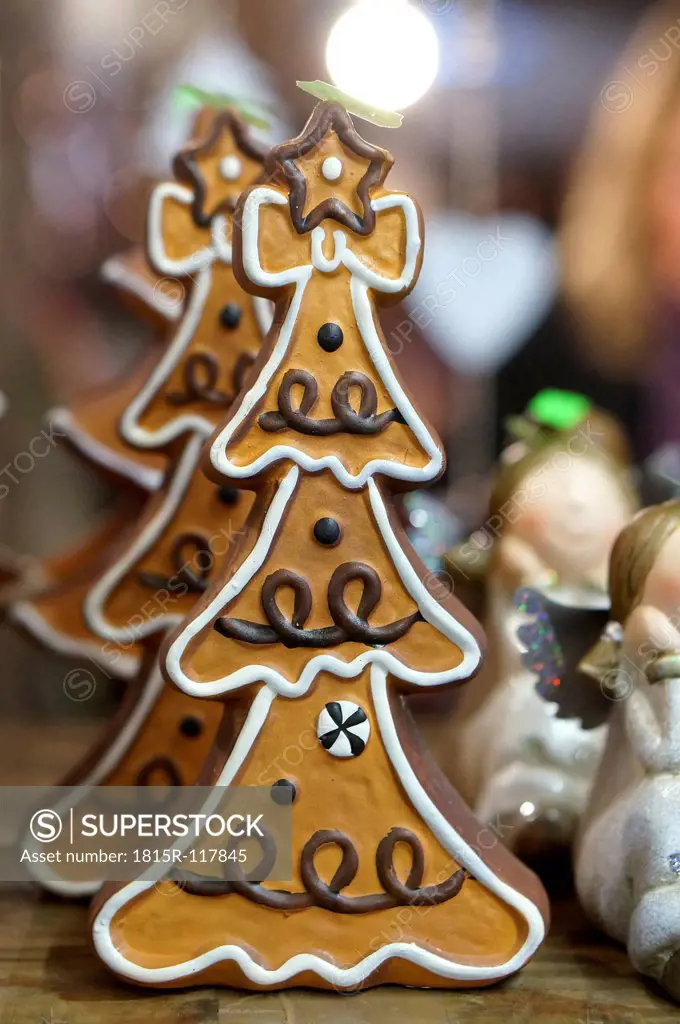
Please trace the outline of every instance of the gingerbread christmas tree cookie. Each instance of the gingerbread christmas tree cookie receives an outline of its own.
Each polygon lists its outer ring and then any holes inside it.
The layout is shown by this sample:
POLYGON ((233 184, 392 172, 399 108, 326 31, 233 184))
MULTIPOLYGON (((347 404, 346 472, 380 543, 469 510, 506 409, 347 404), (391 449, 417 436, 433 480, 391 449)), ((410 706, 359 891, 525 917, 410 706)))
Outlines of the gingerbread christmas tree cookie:
MULTIPOLYGON (((123 419, 142 393, 153 394, 155 432, 124 439, 122 425, 114 421, 118 442, 143 457, 162 455, 166 468, 163 482, 126 535, 72 594, 79 623, 88 637, 94 637, 97 651, 106 653, 118 670, 123 664, 133 677, 125 701, 106 734, 67 780, 81 787, 58 809, 67 815, 89 785, 185 785, 195 782, 212 746, 223 712, 222 706, 203 703, 163 682, 155 658, 162 634, 187 616, 215 574, 219 574, 233 544, 237 541, 254 497, 249 492, 210 482, 200 470, 199 455, 216 416, 222 417, 260 347, 270 314, 267 300, 255 300, 234 281, 230 246, 223 241, 230 235, 236 195, 242 178, 250 183, 261 173, 258 151, 235 113, 207 111, 199 117, 199 141, 182 153, 176 162, 177 177, 193 185, 180 202, 175 202, 175 185, 158 187, 151 201, 151 222, 157 213, 163 224, 155 244, 150 237, 150 258, 163 259, 166 251, 185 260, 187 309, 165 352, 177 363, 177 380, 166 389, 155 391, 160 362, 144 366, 127 392, 123 419), (196 305, 193 290, 200 280, 209 286, 205 301, 196 305), (194 263, 201 268, 195 275, 189 270, 194 263)), ((63 895, 83 895, 97 891, 97 879, 79 880, 61 869, 40 867, 33 873, 44 886, 63 895)))
POLYGON ((53 423, 79 450, 150 491, 159 488, 167 476, 167 458, 194 432, 210 433, 228 409, 259 347, 252 341, 265 335, 272 317, 267 301, 246 296, 234 281, 231 267, 230 220, 238 194, 261 174, 264 153, 236 112, 205 109, 196 116, 192 139, 174 160, 175 179, 159 183, 153 190, 148 205, 146 254, 149 267, 176 300, 172 309, 181 311, 166 323, 160 349, 126 379, 85 395, 68 410, 58 409, 52 413, 53 423))
POLYGON ((188 295, 184 315, 161 359, 132 399, 121 418, 120 431, 125 442, 146 449, 162 448, 188 432, 210 433, 225 416, 260 348, 253 341, 265 335, 271 322, 270 303, 260 298, 245 295, 232 276, 231 220, 239 194, 261 174, 264 150, 253 141, 245 124, 232 110, 202 112, 196 124, 196 139, 174 159, 175 180, 159 184, 152 194, 148 215, 147 241, 149 260, 157 272, 178 280, 188 295))
MULTIPOLYGON (((99 546, 91 559, 84 556, 75 573, 59 576, 46 592, 13 607, 14 620, 30 634, 62 655, 87 657, 113 674, 132 679, 141 666, 143 651, 137 641, 179 619, 191 602, 178 600, 177 586, 172 596, 174 618, 164 609, 162 588, 138 586, 135 572, 126 582, 132 583, 132 594, 118 592, 119 628, 87 610, 110 581, 124 578, 129 564, 138 560, 170 524, 194 471, 201 436, 206 436, 224 414, 256 354, 271 317, 267 301, 247 296, 235 282, 231 266, 230 223, 236 199, 243 185, 252 183, 262 171, 263 152, 250 137, 246 126, 234 111, 205 109, 196 116, 192 141, 175 158, 176 181, 159 183, 149 202, 147 241, 148 261, 158 274, 174 274, 185 298, 179 322, 168 324, 162 354, 152 353, 130 377, 89 393, 67 408, 52 411, 52 425, 75 449, 107 475, 131 481, 145 491, 158 491, 132 530, 121 529, 106 547, 99 546), (124 430, 143 396, 156 395, 159 380, 174 372, 177 380, 153 400, 155 432, 124 430), (95 597, 84 601, 95 583, 95 597)), ((155 571, 173 578, 178 557, 192 554, 184 544, 155 571)), ((122 524, 138 520, 141 499, 122 524)), ((248 505, 245 496, 238 507, 243 517, 248 505)))
POLYGON ((546 898, 537 879, 500 846, 484 851, 478 824, 418 741, 404 696, 459 684, 475 673, 481 661, 481 630, 453 596, 440 601, 426 587, 427 570, 411 549, 393 511, 390 490, 432 479, 444 468, 441 447, 417 412, 393 367, 379 330, 375 306, 405 294, 415 281, 421 257, 423 225, 413 200, 382 185, 392 159, 360 138, 343 108, 322 102, 299 138, 273 150, 268 160, 269 184, 256 185, 241 198, 234 223, 235 268, 239 278, 252 292, 276 298, 275 322, 248 388, 212 441, 209 472, 215 482, 258 487, 258 494, 231 561, 166 644, 164 670, 182 692, 214 698, 247 713, 233 744, 221 737, 210 760, 209 780, 220 785, 269 785, 276 801, 284 787, 293 803, 293 868, 290 880, 170 878, 164 888, 151 876, 103 891, 94 908, 93 936, 99 957, 120 976, 147 986, 219 984, 268 990, 303 985, 344 991, 384 983, 448 987, 488 984, 517 971, 537 949, 546 931, 546 898), (301 755, 282 776, 282 753, 292 747, 301 755))

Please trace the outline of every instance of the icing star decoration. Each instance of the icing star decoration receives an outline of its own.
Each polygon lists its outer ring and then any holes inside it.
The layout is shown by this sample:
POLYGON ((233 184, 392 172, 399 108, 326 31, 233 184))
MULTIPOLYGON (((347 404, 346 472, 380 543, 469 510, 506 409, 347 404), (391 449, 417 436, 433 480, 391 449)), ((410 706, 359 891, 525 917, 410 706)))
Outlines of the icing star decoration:
POLYGON ((246 125, 237 114, 230 110, 219 112, 206 108, 198 116, 195 128, 197 142, 186 147, 178 153, 173 162, 175 177, 193 191, 192 216, 199 227, 208 227, 216 214, 234 211, 237 200, 245 185, 250 184, 262 169, 263 150, 251 139, 246 125))
POLYGON ((371 193, 375 186, 382 184, 393 162, 389 153, 367 142, 357 133, 347 112, 339 104, 325 104, 319 106, 302 134, 290 142, 271 151, 264 166, 269 178, 289 189, 292 220, 299 234, 310 231, 326 218, 331 218, 360 235, 368 235, 374 229, 375 215, 370 204, 371 193))

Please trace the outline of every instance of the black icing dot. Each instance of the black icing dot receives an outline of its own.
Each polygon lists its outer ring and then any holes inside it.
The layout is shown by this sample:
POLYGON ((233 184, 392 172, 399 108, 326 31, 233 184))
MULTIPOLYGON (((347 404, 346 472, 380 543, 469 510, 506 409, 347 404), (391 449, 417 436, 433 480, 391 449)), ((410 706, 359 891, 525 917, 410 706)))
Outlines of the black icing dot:
POLYGON ((223 307, 219 315, 220 322, 222 326, 228 329, 233 329, 239 326, 242 314, 242 309, 234 303, 229 302, 223 307))
POLYGON ((237 503, 239 499, 239 493, 238 489, 227 485, 219 487, 218 494, 219 499, 223 504, 232 505, 237 503))
POLYGON ((293 803, 296 797, 297 793, 295 785, 289 780, 285 779, 280 779, 272 785, 270 792, 271 797, 274 802, 281 806, 289 805, 293 803))
POLYGON ((328 322, 320 327, 317 334, 317 339, 320 346, 327 352, 334 352, 342 345, 344 338, 343 332, 340 326, 336 323, 328 322))
POLYGON ((200 720, 193 716, 187 716, 182 719, 179 727, 180 733, 187 738, 196 738, 202 734, 203 726, 200 720))
POLYGON ((324 545, 329 546, 336 544, 340 537, 341 531, 339 523, 335 519, 328 517, 318 519, 314 526, 314 536, 317 542, 324 545))

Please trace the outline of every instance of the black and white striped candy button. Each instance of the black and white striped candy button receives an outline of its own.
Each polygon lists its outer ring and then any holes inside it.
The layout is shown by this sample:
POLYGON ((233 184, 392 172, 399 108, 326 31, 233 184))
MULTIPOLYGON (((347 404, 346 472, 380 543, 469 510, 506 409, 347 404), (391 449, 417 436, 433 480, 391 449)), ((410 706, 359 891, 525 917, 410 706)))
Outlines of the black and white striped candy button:
POLYGON ((371 725, 362 707, 352 702, 342 700, 327 703, 319 716, 317 724, 317 736, 324 749, 333 756, 343 758, 359 756, 364 750, 369 738, 371 725))

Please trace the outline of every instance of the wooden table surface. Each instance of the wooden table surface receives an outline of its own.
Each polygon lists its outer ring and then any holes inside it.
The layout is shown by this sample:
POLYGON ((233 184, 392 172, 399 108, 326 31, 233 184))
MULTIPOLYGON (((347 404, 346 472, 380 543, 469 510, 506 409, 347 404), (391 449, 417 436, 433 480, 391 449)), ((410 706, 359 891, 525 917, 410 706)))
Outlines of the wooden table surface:
MULTIPOLYGON (((349 996, 294 990, 263 995, 212 989, 165 993, 134 989, 116 980, 99 964, 90 947, 87 926, 87 907, 45 896, 29 886, 18 889, 0 888, 0 1024, 260 1024, 458 1024, 463 1021, 478 1024, 658 1024, 680 1020, 680 1008, 667 1001, 660 989, 633 972, 623 950, 589 927, 570 892, 553 902, 553 925, 545 945, 526 969, 510 981, 492 988, 450 992, 405 990, 389 986, 349 996)), ((39 757, 28 759, 29 730, 0 728, 1 782, 29 784, 53 780, 92 739, 93 724, 51 730, 49 745, 41 744, 39 757)), ((562 879, 565 873, 558 865, 556 872, 562 879)))
POLYGON ((477 1024, 658 1024, 680 1020, 680 1010, 667 1001, 657 987, 636 975, 623 952, 588 927, 573 900, 561 900, 555 907, 555 921, 545 947, 519 976, 494 988, 451 992, 403 990, 390 986, 348 996, 294 990, 263 995, 211 989, 160 994, 137 990, 118 982, 98 963, 90 947, 87 932, 87 908, 45 897, 27 889, 0 892, 0 1021, 4 1024, 243 1024, 443 1024, 470 1022, 477 1024))

